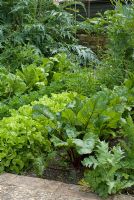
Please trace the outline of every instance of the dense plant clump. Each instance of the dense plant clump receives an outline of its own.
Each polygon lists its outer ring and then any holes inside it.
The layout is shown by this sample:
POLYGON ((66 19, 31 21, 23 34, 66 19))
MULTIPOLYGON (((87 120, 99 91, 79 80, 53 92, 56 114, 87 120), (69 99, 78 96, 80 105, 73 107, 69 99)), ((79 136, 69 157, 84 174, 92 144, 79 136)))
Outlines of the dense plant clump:
MULTIPOLYGON (((134 51, 134 3, 125 5, 116 0, 116 10, 108 11, 99 18, 88 19, 83 22, 79 22, 75 21, 74 15, 67 12, 69 4, 63 4, 60 6, 53 5, 53 1, 18 0, 20 1, 0 1, 0 108, 0 172, 6 171, 19 174, 24 172, 31 171, 35 173, 39 176, 43 175, 44 169, 50 166, 52 160, 56 160, 58 155, 60 162, 68 165, 72 165, 77 172, 83 165, 84 175, 82 183, 104 198, 109 195, 118 193, 134 186, 134 79, 134 75, 133 71, 134 61, 133 57, 134 51), (102 36, 106 38, 106 47, 101 50, 97 47, 96 55, 90 48, 80 45, 75 32, 81 30, 89 35, 102 36)), ((84 6, 79 2, 82 7, 84 6)))
POLYGON ((76 39, 76 35, 77 23, 75 19, 74 15, 69 13, 65 10, 68 5, 64 4, 61 6, 57 6, 53 4, 53 0, 46 0, 42 1, 38 0, 37 1, 33 0, 6 1, 5 1, 1 0, 0 4, 0 45, 1 59, 2 63, 13 68, 15 67, 19 68, 21 64, 25 63, 26 61, 31 62, 36 57, 37 53, 42 54, 46 56, 51 56, 57 53, 62 52, 66 52, 70 58, 76 61, 78 60, 83 63, 89 61, 93 62, 93 59, 97 61, 96 55, 92 52, 90 48, 84 47, 78 44, 78 40, 76 39), (14 60, 18 61, 18 65, 14 67, 14 60), (19 58, 25 58, 22 60, 19 58), (26 56, 28 53, 28 57, 26 56))
POLYGON ((99 65, 99 71, 101 82, 108 86, 109 87, 114 87, 114 85, 118 85, 121 84, 124 79, 124 78, 128 76, 129 71, 133 72, 133 68, 134 58, 133 54, 134 42, 134 5, 133 1, 126 2, 126 4, 122 4, 121 1, 111 0, 114 4, 115 2, 115 10, 105 11, 104 15, 100 15, 100 17, 97 17, 92 19, 88 19, 78 27, 81 29, 85 29, 85 31, 89 36, 95 36, 105 39, 103 40, 98 53, 101 58, 101 61, 99 65), (100 50, 101 48, 102 50, 101 52, 100 50))

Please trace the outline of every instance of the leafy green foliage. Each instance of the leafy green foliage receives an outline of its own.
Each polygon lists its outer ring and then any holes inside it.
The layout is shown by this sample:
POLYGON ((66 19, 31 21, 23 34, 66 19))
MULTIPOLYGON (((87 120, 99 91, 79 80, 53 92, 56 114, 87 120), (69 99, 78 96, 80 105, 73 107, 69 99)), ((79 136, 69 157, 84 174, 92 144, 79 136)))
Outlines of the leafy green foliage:
POLYGON ((24 45, 16 46, 14 49, 14 46, 10 44, 7 44, 1 54, 0 59, 0 63, 7 68, 11 70, 10 71, 14 72, 16 69, 21 68, 21 66, 29 65, 34 63, 35 64, 40 64, 41 60, 42 60, 42 56, 40 51, 38 51, 40 50, 34 47, 36 46, 28 45, 24 45))
POLYGON ((105 88, 91 97, 90 98, 70 92, 64 92, 60 94, 54 94, 50 97, 45 95, 37 101, 33 101, 30 105, 20 107, 18 111, 11 110, 11 117, 7 117, 0 121, 1 145, 1 170, 11 171, 19 173, 31 166, 40 176, 43 171, 45 166, 49 163, 51 152, 59 151, 59 149, 63 149, 75 168, 78 168, 84 155, 85 158, 83 164, 91 168, 85 175, 85 179, 90 186, 101 196, 106 196, 117 192, 132 185, 133 185, 132 176, 130 172, 133 169, 132 164, 128 165, 127 163, 132 161, 133 149, 133 143, 129 142, 133 137, 133 120, 127 117, 130 115, 133 117, 133 113, 132 109, 134 100, 132 95, 133 89, 133 79, 126 80, 124 86, 116 87, 112 90, 105 88), (111 140, 115 140, 119 138, 121 139, 116 141, 117 147, 112 147, 111 140), (9 152, 12 152, 13 157, 9 157, 9 152), (99 142, 99 140, 106 140, 107 142, 99 142), (104 178, 104 170, 107 175, 104 178), (127 172, 123 170, 127 168, 127 172))
POLYGON ((124 156, 124 152, 122 151, 120 147, 115 147, 111 150, 109 150, 108 145, 107 143, 103 142, 99 142, 99 143, 96 148, 95 153, 95 157, 91 156, 89 158, 85 158, 83 162, 85 166, 90 168, 93 167, 93 170, 88 170, 85 174, 85 179, 89 186, 101 196, 103 197, 107 197, 109 193, 110 194, 115 194, 121 190, 128 187, 131 187, 134 183, 133 181, 128 181, 129 178, 127 174, 126 174, 121 171, 122 167, 122 161, 124 156))
MULTIPOLYGON (((120 85, 128 75, 130 73, 128 72, 133 72, 133 67, 134 59, 133 55, 134 39, 134 2, 130 0, 128 4, 127 1, 123 1, 117 0, 118 1, 113 1, 113 7, 115 7, 115 10, 106 11, 103 15, 99 14, 99 17, 94 18, 92 19, 88 19, 84 22, 80 23, 79 28, 79 30, 84 29, 87 34, 88 38, 92 37, 94 38, 92 39, 98 38, 98 40, 102 38, 104 39, 104 41, 100 46, 99 48, 95 45, 95 49, 99 49, 97 54, 98 54, 101 60, 101 62, 99 62, 98 69, 98 77, 101 83, 107 85, 105 86, 113 88, 116 85, 120 85)), ((92 42, 91 40, 91 44, 92 46, 92 42)))
POLYGON ((29 104, 33 101, 37 100, 44 95, 45 91, 44 93, 44 90, 40 90, 36 91, 32 91, 27 94, 16 95, 7 99, 3 99, 5 100, 1 101, 0 106, 0 118, 7 117, 5 116, 10 116, 10 110, 13 109, 17 110, 18 109, 22 106, 25 105, 29 104))
MULTIPOLYGON (((0 127, 1 133, 0 132, 1 144, 0 162, 1 164, 1 172, 4 170, 19 173, 23 170, 27 169, 30 167, 28 166, 39 168, 39 167, 36 163, 36 159, 40 159, 43 158, 42 162, 45 163, 45 159, 46 160, 48 155, 51 150, 51 145, 47 137, 47 132, 44 132, 44 129, 42 125, 37 122, 32 119, 31 119, 30 115, 29 115, 31 111, 29 106, 24 107, 24 108, 28 114, 24 115, 24 111, 20 113, 13 113, 11 117, 3 119, 0 123, 0 127)), ((43 164, 42 167, 44 166, 43 164)))
POLYGON ((60 73, 58 72, 53 75, 52 81, 50 84, 49 89, 51 92, 62 91, 66 90, 69 91, 75 91, 78 93, 89 97, 97 91, 101 89, 100 88, 99 82, 96 77, 95 74, 96 73, 91 71, 91 70, 83 68, 84 69, 80 69, 76 68, 78 69, 74 71, 76 72, 67 72, 69 73, 64 72, 60 73))
MULTIPOLYGON (((1 36, 0 43, 0 50, 2 63, 4 62, 9 64, 13 66, 16 59, 16 65, 26 61, 31 58, 37 57, 36 53, 39 52, 46 56, 50 56, 62 51, 67 53, 68 55, 72 55, 74 50, 74 56, 70 56, 76 60, 80 57, 81 62, 93 62, 92 58, 98 60, 97 59, 94 53, 90 49, 79 45, 76 38, 77 22, 75 19, 74 15, 66 11, 67 5, 61 6, 57 6, 53 4, 53 0, 44 0, 46 1, 34 0, 31 1, 23 0, 9 2, 7 1, 1 1, 0 16, 0 32, 1 36), (25 49, 25 45, 29 44, 34 50, 35 55, 32 56, 30 52, 26 50, 29 56, 25 58, 25 52, 21 53, 18 53, 17 49, 20 50, 21 48, 25 49), (13 59, 16 54, 17 58, 13 59), (25 59, 23 60, 23 56, 25 59), (10 64, 10 60, 12 61, 10 64)), ((80 2, 79 5, 84 6, 80 2)))
POLYGON ((20 71, 18 70, 16 74, 18 76, 26 83, 27 87, 27 89, 31 89, 29 88, 33 89, 33 87, 37 87, 37 88, 42 86, 47 85, 47 75, 49 74, 45 73, 45 69, 42 67, 35 67, 37 66, 33 64, 31 65, 30 65, 27 67, 22 68, 22 71, 20 71), (31 78, 32 76, 32 80, 31 78))
MULTIPOLYGON (((7 117, 0 121, 0 128, 1 148, 0 157, 1 167, 1 171, 5 170, 14 172, 19 173, 23 170, 28 169, 30 166, 34 168, 36 172, 40 175, 44 168, 47 164, 47 157, 51 158, 50 154, 51 156, 51 144, 48 138, 48 131, 47 127, 51 125, 50 129, 56 125, 49 120, 47 120, 48 115, 51 120, 51 116, 48 111, 48 109, 44 110, 43 113, 47 113, 46 117, 45 116, 45 121, 40 120, 40 118, 32 114, 32 106, 26 104, 17 111, 11 110, 11 117, 7 117), (44 130, 44 126, 46 127, 44 130)), ((33 107, 39 110, 41 101, 45 105, 52 106, 58 111, 62 110, 66 104, 70 102, 71 100, 76 94, 64 93, 60 95, 54 95, 50 99, 46 96, 37 102, 33 102, 34 105, 38 103, 38 107, 33 107), (57 103, 57 105, 54 104, 57 103)))
POLYGON ((1 76, 0 86, 1 92, 0 90, 0 95, 1 97, 5 97, 9 96, 13 94, 22 94, 26 89, 26 85, 22 79, 18 76, 13 75, 15 74, 9 73, 7 73, 9 72, 5 70, 1 70, 0 76, 1 76))
POLYGON ((79 23, 75 21, 74 16, 65 10, 70 5, 63 3, 61 7, 53 4, 52 0, 38 1, 33 0, 31 1, 20 0, 18 1, 0 1, 0 95, 1 99, 0 104, 0 172, 6 171, 8 172, 19 173, 30 170, 34 171, 38 176, 42 176, 44 170, 49 164, 52 159, 59 157, 62 163, 71 163, 75 169, 79 169, 83 163, 85 171, 85 181, 93 190, 103 197, 119 192, 134 185, 134 160, 133 158, 134 150, 134 76, 132 72, 133 66, 133 5, 122 6, 119 2, 116 4, 117 8, 115 11, 109 11, 99 18, 90 19, 83 23, 79 23), (100 56, 101 63, 90 48, 82 47, 76 38, 76 30, 81 28, 94 34, 101 34, 108 37, 108 42, 107 49, 100 56), (117 84, 121 86, 114 86, 117 84))
POLYGON ((21 69, 23 70, 21 71, 18 70, 16 74, 10 73, 5 69, 4 68, 2 69, 1 67, 0 78, 1 76, 0 87, 0 96, 4 98, 7 97, 9 97, 15 94, 16 95, 22 94, 28 90, 33 90, 35 86, 37 89, 44 86, 45 85, 47 85, 47 75, 48 75, 43 67, 37 67, 37 66, 33 64, 21 69), (31 78, 32 76, 32 80, 31 78))
POLYGON ((17 109, 21 106, 28 104, 42 96, 45 94, 57 93, 63 91, 74 91, 80 94, 80 93, 87 96, 91 96, 97 90, 99 90, 99 84, 96 79, 94 75, 90 70, 85 68, 81 69, 81 67, 71 62, 70 61, 65 54, 57 54, 57 55, 53 57, 47 58, 40 57, 40 61, 37 55, 37 59, 33 60, 33 63, 29 65, 28 61, 21 64, 22 66, 21 68, 11 72, 11 73, 6 69, 2 66, 0 71, 1 77, 1 105, 0 114, 1 118, 5 116, 10 116, 10 109, 17 109))
POLYGON ((133 170, 134 170, 134 160, 133 155, 134 151, 134 147, 133 143, 134 139, 134 124, 133 120, 131 116, 130 116, 126 119, 127 120, 123 122, 123 134, 125 135, 126 141, 122 143, 122 146, 125 148, 127 157, 125 165, 127 166, 123 166, 127 169, 129 168, 133 170))
MULTIPOLYGON (((34 114, 39 118, 46 117, 55 123, 57 125, 54 129, 49 127, 49 132, 51 136, 51 141, 57 149, 66 149, 66 151, 72 164, 77 168, 79 163, 78 161, 79 155, 87 155, 93 153, 97 143, 98 138, 102 140, 107 140, 106 145, 113 145, 111 141, 117 140, 116 144, 121 145, 120 142, 127 145, 126 141, 128 140, 124 138, 124 133, 122 133, 123 124, 131 111, 130 105, 132 106, 133 99, 131 93, 133 89, 125 86, 117 87, 112 91, 106 88, 96 94, 90 98, 75 96, 72 102, 68 104, 66 104, 62 110, 56 110, 51 106, 49 104, 47 109, 46 104, 43 106, 43 101, 39 101, 42 105, 37 106, 33 107, 34 114), (118 137, 120 139, 118 142, 118 137)), ((123 186, 119 186, 119 188, 115 186, 115 189, 111 190, 111 193, 115 193, 119 190, 123 189, 123 186)), ((99 193, 101 195, 105 195, 103 192, 103 188, 100 188, 99 193)), ((131 145, 128 149, 132 155, 132 149, 131 145)), ((125 83, 127 86, 129 81, 131 83, 130 79, 125 81, 125 83)), ((105 191, 106 195, 109 189, 106 186, 105 191)), ((97 191, 100 185, 97 185, 95 190, 97 191)), ((129 138, 129 135, 126 134, 125 138, 129 138)), ((125 148, 124 144, 124 149, 125 153, 127 153, 125 148)), ((110 165, 108 170, 112 170, 110 165)), ((128 155, 125 159, 129 159, 128 155)), ((99 170, 102 167, 98 166, 99 170)), ((131 169, 130 165, 128 168, 131 169)), ((115 174, 113 172, 112 176, 115 174)), ((106 183, 104 183, 105 188, 106 183)), ((122 168, 122 165, 119 167, 122 168)), ((104 171, 104 169, 101 170, 104 171)), ((128 172, 129 175, 129 169, 128 172)), ((127 185, 127 179, 126 182, 127 185)))

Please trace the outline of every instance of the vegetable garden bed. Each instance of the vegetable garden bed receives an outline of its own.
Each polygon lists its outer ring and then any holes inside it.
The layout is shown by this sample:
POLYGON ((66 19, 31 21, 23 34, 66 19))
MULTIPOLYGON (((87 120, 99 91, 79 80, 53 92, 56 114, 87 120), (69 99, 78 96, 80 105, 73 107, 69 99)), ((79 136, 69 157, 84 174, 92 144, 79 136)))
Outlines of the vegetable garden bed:
MULTIPOLYGON (((134 72, 134 3, 124 5, 119 1, 115 2, 116 10, 108 11, 101 17, 81 22, 77 22, 75 16, 67 12, 68 4, 63 4, 59 6, 54 5, 52 0, 39 1, 29 0, 24 1, 21 0, 17 1, 0 1, 0 63, 0 172, 8 172, 18 174, 29 174, 52 179, 52 178, 69 183, 74 183, 79 182, 104 198, 117 193, 133 191, 134 181, 134 72), (90 48, 82 45, 76 36, 81 30, 89 35, 93 35, 94 39, 95 52, 90 48), (105 44, 105 38, 107 38, 105 48, 99 48, 96 46, 105 44), (104 34, 104 38, 100 37, 104 34)), ((82 6, 81 2, 77 3, 82 6)))

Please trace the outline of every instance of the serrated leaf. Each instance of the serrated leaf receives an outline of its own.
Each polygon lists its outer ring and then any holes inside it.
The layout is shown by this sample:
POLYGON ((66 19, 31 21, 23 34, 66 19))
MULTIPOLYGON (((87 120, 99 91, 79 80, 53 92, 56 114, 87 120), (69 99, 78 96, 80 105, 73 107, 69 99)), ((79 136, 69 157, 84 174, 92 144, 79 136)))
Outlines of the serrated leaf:
POLYGON ((98 161, 92 156, 89 157, 84 159, 82 162, 83 165, 90 168, 90 167, 94 166, 94 170, 97 166, 98 165, 98 161))

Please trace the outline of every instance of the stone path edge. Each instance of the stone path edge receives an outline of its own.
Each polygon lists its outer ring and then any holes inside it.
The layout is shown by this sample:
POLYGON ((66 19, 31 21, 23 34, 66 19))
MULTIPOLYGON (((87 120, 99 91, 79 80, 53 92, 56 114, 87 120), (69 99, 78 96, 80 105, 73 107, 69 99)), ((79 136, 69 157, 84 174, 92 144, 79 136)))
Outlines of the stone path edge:
MULTIPOLYGON (((39 178, 24 176, 19 176, 14 174, 4 173, 0 175, 0 200, 101 200, 98 196, 92 193, 82 191, 80 186, 77 185, 67 184, 61 182, 43 179, 39 178)), ((123 195, 112 197, 108 199, 110 200, 134 200, 134 197, 123 195)))

